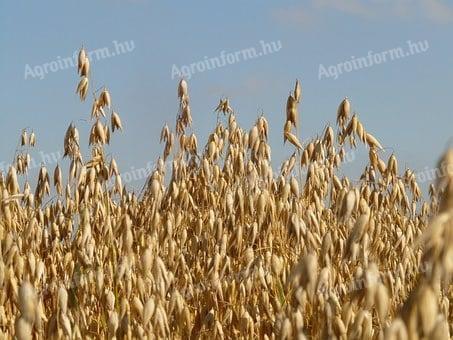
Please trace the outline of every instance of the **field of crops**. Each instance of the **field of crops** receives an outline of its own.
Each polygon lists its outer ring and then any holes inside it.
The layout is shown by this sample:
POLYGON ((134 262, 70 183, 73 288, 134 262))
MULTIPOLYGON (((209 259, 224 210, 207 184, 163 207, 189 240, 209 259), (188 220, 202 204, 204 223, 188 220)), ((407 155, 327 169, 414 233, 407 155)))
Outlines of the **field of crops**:
MULTIPOLYGON (((314 138, 301 138, 298 108, 303 99, 302 85, 297 81, 282 111, 282 126, 273 127, 273 133, 281 133, 286 146, 295 152, 280 166, 272 167, 268 139, 269 127, 265 116, 259 117, 251 128, 240 128, 228 99, 221 99, 216 111, 219 119, 211 134, 201 142, 190 130, 192 122, 188 84, 182 79, 178 85, 179 112, 175 126, 164 126, 160 138, 163 149, 156 166, 139 195, 122 185, 121 172, 114 158, 106 155, 105 147, 123 128, 120 115, 112 110, 110 93, 105 87, 94 93, 88 142, 80 140, 77 125, 71 124, 62 137, 64 152, 70 170, 40 168, 35 188, 28 183, 29 150, 45 136, 37 136, 30 130, 23 130, 13 166, 0 177, 0 338, 37 339, 139 338, 216 339, 228 338, 295 339, 450 339, 453 329, 452 285, 453 263, 453 148, 440 159, 450 172, 430 187, 428 201, 422 194, 413 171, 399 168, 396 155, 383 152, 380 141, 363 126, 358 115, 352 115, 349 99, 342 100, 338 106, 335 126, 328 126, 314 138), (358 181, 339 175, 346 153, 356 147, 368 151, 369 159, 358 181)), ((79 55, 77 92, 82 101, 91 99, 90 64, 83 48, 79 55)))

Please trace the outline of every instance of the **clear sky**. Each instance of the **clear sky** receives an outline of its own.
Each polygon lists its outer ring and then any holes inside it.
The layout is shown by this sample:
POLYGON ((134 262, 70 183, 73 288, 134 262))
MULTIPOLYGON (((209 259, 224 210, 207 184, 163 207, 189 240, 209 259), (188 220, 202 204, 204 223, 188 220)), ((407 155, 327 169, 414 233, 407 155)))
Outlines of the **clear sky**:
POLYGON ((172 77, 172 69, 190 70, 192 64, 235 53, 238 57, 233 63, 203 71, 202 65, 192 66, 189 82, 194 130, 202 141, 217 121, 212 111, 221 96, 228 96, 242 126, 248 128, 262 111, 270 122, 270 139, 274 167, 291 152, 291 147, 282 147, 282 130, 286 98, 297 77, 302 81, 303 99, 301 106, 302 140, 321 132, 327 122, 335 123, 337 105, 346 95, 367 129, 396 153, 401 166, 407 165, 418 171, 433 167, 453 135, 452 83, 453 79, 453 2, 437 0, 389 0, 231 1, 225 2, 203 1, 110 0, 70 1, 0 1, 0 150, 0 161, 6 163, 13 157, 20 130, 25 127, 34 128, 38 138, 38 147, 33 156, 39 161, 42 157, 39 152, 54 153, 62 149, 65 130, 71 121, 75 121, 85 141, 89 124, 81 119, 89 118, 91 101, 81 103, 74 92, 78 81, 75 68, 54 68, 83 44, 89 51, 107 49, 116 56, 105 57, 92 53, 92 89, 105 85, 109 88, 114 106, 122 118, 126 130, 113 138, 110 150, 114 153, 122 171, 146 166, 147 162, 155 160, 162 149, 158 143, 160 130, 165 122, 174 125, 178 105, 176 95, 178 77, 172 77), (246 58, 244 50, 262 53, 261 40, 281 48, 255 58, 246 58), (352 59, 369 58, 373 63, 365 67, 350 69, 352 59), (409 42, 422 42, 424 49, 412 54, 409 42), (130 51, 117 52, 114 41, 129 44, 130 51), (395 47, 405 52, 405 58, 393 57, 395 47), (376 64, 383 57, 386 61, 376 64))

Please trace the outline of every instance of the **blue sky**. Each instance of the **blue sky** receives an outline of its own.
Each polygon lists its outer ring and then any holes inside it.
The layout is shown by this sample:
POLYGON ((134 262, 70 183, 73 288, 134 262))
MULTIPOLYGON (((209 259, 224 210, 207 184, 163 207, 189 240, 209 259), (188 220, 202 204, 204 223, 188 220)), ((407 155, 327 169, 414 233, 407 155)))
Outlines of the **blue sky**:
MULTIPOLYGON (((248 128, 262 111, 269 120, 273 163, 275 167, 293 150, 282 145, 282 130, 286 98, 296 78, 302 80, 303 100, 301 104, 302 140, 320 133, 327 123, 335 123, 337 105, 346 95, 367 129, 396 153, 402 167, 406 165, 418 171, 433 167, 453 135, 453 114, 450 102, 453 77, 453 3, 439 0, 386 0, 235 1, 219 4, 211 1, 183 2, 144 0, 47 1, 43 2, 0 0, 0 73, 2 77, 0 96, 0 162, 11 162, 21 128, 32 127, 37 134, 38 146, 34 156, 39 159, 39 152, 52 153, 62 149, 65 130, 71 121, 75 122, 85 140, 90 125, 82 119, 88 119, 91 102, 81 103, 75 93, 78 77, 74 68, 50 72, 42 79, 25 74, 28 66, 33 70, 37 66, 71 56, 82 44, 89 50, 107 48, 114 50, 114 41, 132 43, 133 48, 129 53, 92 61, 92 89, 105 85, 109 88, 114 106, 121 116, 125 129, 123 133, 115 135, 110 148, 123 171, 141 167, 156 159, 162 148, 158 143, 160 130, 165 122, 174 125, 178 104, 176 96, 177 79, 172 79, 172 65, 179 67, 226 53, 260 47, 260 41, 281 43, 281 49, 273 53, 203 72, 195 72, 189 81, 194 130, 202 141, 217 121, 212 111, 221 96, 228 96, 242 126, 248 128), (427 42, 429 48, 424 52, 340 75, 336 80, 331 77, 319 79, 320 64, 326 67, 352 59, 397 48, 408 49, 407 40, 414 42, 427 42)), ((355 162, 349 166, 358 174, 362 164, 355 162)))

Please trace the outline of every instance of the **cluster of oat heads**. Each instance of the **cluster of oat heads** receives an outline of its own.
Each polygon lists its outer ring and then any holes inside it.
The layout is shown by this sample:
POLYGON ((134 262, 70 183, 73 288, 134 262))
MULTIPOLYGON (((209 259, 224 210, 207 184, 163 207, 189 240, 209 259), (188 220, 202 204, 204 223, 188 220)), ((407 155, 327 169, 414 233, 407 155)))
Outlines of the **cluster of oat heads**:
POLYGON ((79 50, 78 61, 78 72, 81 78, 78 84, 76 92, 79 96, 82 101, 85 100, 86 96, 88 92, 89 84, 90 61, 84 48, 82 47, 80 51, 79 50))
MULTIPOLYGON (((250 129, 241 129, 227 99, 222 99, 216 111, 224 114, 200 149, 195 133, 186 133, 191 124, 188 84, 184 79, 178 85, 179 111, 175 127, 164 126, 160 137, 164 150, 141 195, 137 196, 122 185, 120 172, 114 158, 108 159, 105 150, 113 132, 122 129, 121 117, 112 109, 110 93, 104 88, 94 96, 91 112, 92 126, 89 132, 89 155, 84 161, 79 130, 71 123, 64 136, 64 153, 69 161, 69 174, 65 177, 58 165, 52 173, 41 167, 34 195, 26 179, 26 163, 18 158, 5 177, 0 175, 0 338, 34 339, 39 338, 144 338, 383 339, 449 339, 453 317, 450 305, 453 243, 453 177, 451 173, 430 190, 431 201, 423 201, 414 173, 408 169, 400 171, 396 155, 386 155, 377 139, 366 130, 356 114, 351 116, 351 105, 348 99, 342 101, 337 112, 337 126, 328 126, 317 138, 300 140, 297 134, 302 89, 299 81, 287 100, 284 137, 297 149, 276 171, 271 167, 270 127, 265 117, 261 115, 250 129), (368 149, 369 159, 358 181, 338 174, 346 152, 360 146, 368 149)), ((82 50, 78 71, 83 78, 89 75, 89 62, 82 50)), ((30 133, 23 132, 20 143, 24 153, 33 145, 30 133)), ((442 161, 453 165, 453 151, 448 151, 442 161)), ((81 86, 81 99, 85 98, 87 89, 81 86)))
POLYGON ((297 79, 295 87, 294 92, 289 94, 287 101, 286 108, 286 121, 284 127, 284 142, 288 141, 295 146, 298 150, 302 150, 302 145, 299 140, 297 136, 298 133, 294 134, 292 132, 292 128, 298 129, 299 121, 298 105, 301 99, 301 87, 299 82, 297 79))
POLYGON ((176 131, 179 136, 184 134, 186 128, 191 126, 192 121, 191 112, 189 103, 188 86, 187 82, 182 78, 178 86, 178 97, 180 101, 179 112, 176 123, 176 131))

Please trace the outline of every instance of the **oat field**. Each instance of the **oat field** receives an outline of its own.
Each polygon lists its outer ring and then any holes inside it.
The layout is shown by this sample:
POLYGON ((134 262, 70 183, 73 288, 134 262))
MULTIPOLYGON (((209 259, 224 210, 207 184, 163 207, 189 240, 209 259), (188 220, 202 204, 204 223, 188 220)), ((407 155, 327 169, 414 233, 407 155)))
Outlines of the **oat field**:
POLYGON ((315 137, 300 136, 298 132, 303 119, 297 112, 304 95, 298 80, 282 109, 281 126, 269 126, 265 117, 261 115, 250 129, 238 125, 229 99, 221 99, 213 115, 218 115, 218 123, 207 138, 200 139, 190 131, 192 122, 188 82, 181 80, 176 91, 180 109, 174 126, 163 126, 160 138, 163 150, 141 193, 134 193, 123 185, 117 161, 105 152, 105 146, 124 128, 119 114, 111 109, 114 98, 105 87, 95 92, 88 58, 83 48, 79 55, 77 94, 81 101, 93 100, 90 117, 92 124, 88 141, 81 140, 75 123, 62 130, 62 146, 69 170, 40 168, 35 187, 31 187, 27 173, 29 152, 42 137, 27 129, 22 131, 14 163, 0 178, 0 338, 35 339, 162 339, 400 339, 450 339, 453 329, 452 285, 453 263, 453 148, 440 156, 450 171, 429 189, 429 200, 423 196, 413 171, 399 167, 397 156, 383 151, 378 136, 362 124, 358 115, 352 114, 349 99, 339 100, 335 126, 328 126, 315 137), (350 179, 339 174, 346 153, 356 148, 367 150, 369 159, 359 179, 350 179), (286 147, 294 153, 278 167, 272 167, 269 133, 281 134, 286 147))

